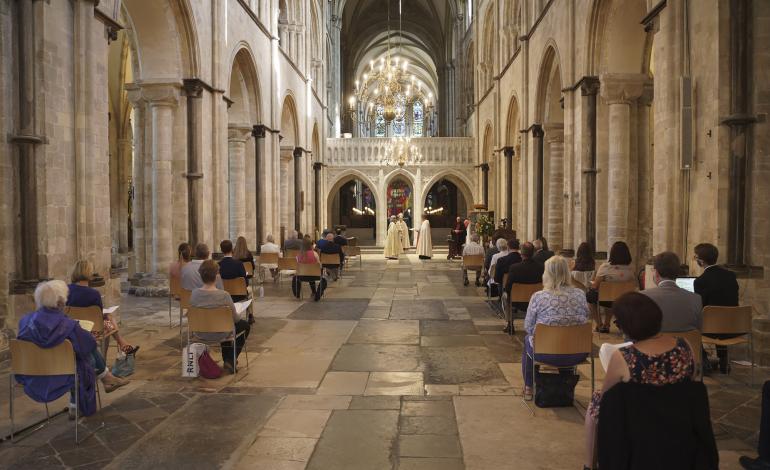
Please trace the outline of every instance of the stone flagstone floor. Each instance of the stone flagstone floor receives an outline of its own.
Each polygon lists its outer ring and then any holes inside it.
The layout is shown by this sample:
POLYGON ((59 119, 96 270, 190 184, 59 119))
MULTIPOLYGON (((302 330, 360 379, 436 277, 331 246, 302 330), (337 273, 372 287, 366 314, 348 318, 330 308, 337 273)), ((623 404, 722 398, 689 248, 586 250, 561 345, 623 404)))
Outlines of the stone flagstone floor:
MULTIPOLYGON (((132 343, 142 345, 131 384, 104 397, 103 411, 81 422, 84 431, 104 422, 106 427, 78 446, 73 445, 72 425, 63 414, 54 418, 51 425, 19 443, 0 442, 0 468, 210 469, 215 468, 285 470, 574 469, 582 468, 584 408, 590 395, 590 368, 582 366, 576 407, 530 411, 521 400, 521 319, 516 336, 507 336, 480 288, 462 286, 459 263, 438 255, 432 261, 420 261, 413 254, 392 262, 367 254, 360 269, 354 262, 341 280, 331 285, 321 302, 292 300, 287 283, 265 285, 265 296, 256 302, 256 320, 247 344, 249 369, 242 354, 239 374, 214 380, 181 378, 179 327, 168 328, 168 300, 123 297, 121 330, 132 343)), ((756 386, 749 388, 747 369, 736 366, 731 377, 706 378, 723 469, 738 468, 737 455, 754 454, 759 418, 759 384, 768 377, 767 370, 756 370, 756 386)), ((17 424, 28 425, 43 417, 43 406, 30 402, 17 387, 17 424)), ((0 412, 0 431, 4 437, 10 431, 5 397, 0 412)), ((594 344, 619 340, 616 334, 596 335, 594 344)), ((0 385, 8 382, 8 363, 0 365, 0 385)), ((50 407, 58 412, 66 405, 63 398, 50 407)), ((597 386, 601 385, 601 367, 597 364, 597 386)))

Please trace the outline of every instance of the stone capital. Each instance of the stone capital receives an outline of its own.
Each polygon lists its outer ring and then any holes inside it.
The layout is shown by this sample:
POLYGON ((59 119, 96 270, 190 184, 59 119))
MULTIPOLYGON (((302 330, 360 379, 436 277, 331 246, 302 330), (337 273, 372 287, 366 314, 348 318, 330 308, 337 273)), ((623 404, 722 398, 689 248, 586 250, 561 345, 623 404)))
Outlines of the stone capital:
POLYGON ((564 127, 563 123, 545 123, 543 126, 545 134, 546 141, 550 143, 555 142, 564 142, 564 127))
POLYGON ((598 77, 592 76, 584 76, 579 83, 582 96, 589 96, 598 94, 600 87, 600 82, 598 77))
POLYGON ((234 123, 228 125, 228 142, 245 142, 251 134, 253 129, 252 125, 246 124, 242 124, 234 123))
POLYGON ((152 106, 169 106, 174 107, 178 104, 178 100, 180 93, 181 84, 177 82, 135 82, 130 84, 126 84, 125 88, 128 93, 129 101, 136 106, 137 104, 146 103, 152 106))
POLYGON ((649 82, 648 76, 641 74, 617 73, 607 73, 600 76, 602 98, 610 104, 630 104, 641 96, 644 90, 645 84, 649 82))

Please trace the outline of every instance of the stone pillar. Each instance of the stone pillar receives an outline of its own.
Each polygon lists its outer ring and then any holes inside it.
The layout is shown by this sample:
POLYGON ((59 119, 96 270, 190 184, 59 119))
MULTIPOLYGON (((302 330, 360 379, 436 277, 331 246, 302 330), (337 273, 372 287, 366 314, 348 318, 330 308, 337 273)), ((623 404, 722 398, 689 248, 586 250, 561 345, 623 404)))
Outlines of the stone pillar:
POLYGON ((246 143, 252 130, 252 126, 236 124, 229 124, 228 129, 229 195, 229 229, 229 237, 234 240, 239 236, 243 236, 246 231, 246 161, 246 143))
POLYGON ((187 169, 186 173, 188 193, 188 241, 193 247, 202 240, 202 233, 201 224, 203 223, 201 211, 202 201, 200 182, 203 176, 201 168, 201 160, 198 130, 201 126, 200 115, 201 98, 203 89, 202 82, 198 79, 183 79, 184 93, 186 97, 187 124, 186 128, 187 136, 187 169))
POLYGON ((254 221, 255 225, 256 243, 255 250, 259 251, 262 244, 263 236, 263 220, 264 214, 262 196, 264 189, 260 183, 266 179, 263 177, 265 169, 264 170, 263 160, 266 131, 266 127, 262 125, 253 125, 251 134, 254 139, 255 149, 255 180, 258 184, 254 186, 255 208, 254 221))
POLYGON ((484 205, 489 209, 489 189, 488 191, 489 184, 489 173, 490 167, 488 163, 483 163, 479 166, 482 173, 482 200, 484 205))
POLYGON ((584 192, 585 208, 583 212, 585 221, 583 225, 585 229, 584 234, 585 240, 591 245, 592 250, 596 250, 597 199, 597 185, 596 181, 597 173, 597 96, 599 89, 599 81, 597 77, 587 76, 581 80, 581 95, 585 98, 584 102, 587 124, 584 130, 584 150, 585 154, 583 158, 584 192))
POLYGON ((293 150, 294 174, 294 229, 298 231, 300 230, 300 221, 302 205, 302 190, 301 192, 302 184, 302 157, 304 150, 298 147, 293 150))
POLYGON ((653 100, 653 87, 650 83, 645 88, 643 93, 639 100, 638 113, 638 127, 639 131, 638 138, 638 203, 637 242, 638 246, 636 257, 640 263, 645 261, 652 256, 652 223, 653 191, 652 178, 654 154, 654 148, 651 144, 652 124, 650 120, 651 108, 653 100))
POLYGON ((514 148, 510 146, 503 148, 503 154, 505 158, 506 164, 506 217, 508 220, 508 227, 513 229, 513 158, 515 154, 514 148))
POLYGON ((544 200, 544 140, 543 142, 544 132, 543 127, 539 124, 532 124, 531 129, 533 138, 534 150, 535 180, 535 238, 543 236, 543 222, 544 200))
POLYGON ((554 123, 545 125, 545 137, 548 143, 549 152, 548 179, 548 221, 546 238, 554 248, 564 248, 563 240, 564 236, 563 230, 565 217, 564 210, 564 129, 562 123, 554 123))
POLYGON ((134 256, 134 268, 136 272, 148 272, 148 255, 146 244, 145 223, 145 159, 149 151, 146 145, 146 134, 147 122, 146 102, 142 96, 141 89, 135 85, 125 85, 128 97, 134 109, 133 134, 134 138, 133 173, 132 209, 131 213, 132 241, 134 256))
POLYGON ((608 190, 607 247, 611 246, 615 241, 623 241, 628 242, 629 232, 628 220, 629 204, 629 173, 631 154, 631 103, 641 96, 644 84, 647 79, 644 75, 634 74, 606 74, 601 76, 602 90, 602 96, 609 105, 609 149, 608 190))
POLYGON ((314 229, 316 234, 320 234, 321 230, 320 214, 321 204, 321 170, 324 165, 320 162, 313 162, 314 180, 314 229))
POLYGON ((129 251, 128 232, 128 210, 131 179, 130 175, 133 150, 133 140, 128 138, 118 139, 118 219, 118 249, 120 253, 125 253, 129 251))

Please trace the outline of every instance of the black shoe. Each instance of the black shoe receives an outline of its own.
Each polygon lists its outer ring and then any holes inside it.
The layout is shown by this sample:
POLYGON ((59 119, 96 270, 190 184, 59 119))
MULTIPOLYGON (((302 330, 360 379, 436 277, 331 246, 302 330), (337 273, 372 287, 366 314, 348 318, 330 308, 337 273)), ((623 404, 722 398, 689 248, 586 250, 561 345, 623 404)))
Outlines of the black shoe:
POLYGON ((477 287, 481 287, 481 284, 479 280, 477 279, 475 282, 475 284, 477 287))
POLYGON ((770 462, 759 458, 754 459, 747 456, 742 456, 739 458, 739 462, 744 469, 749 470, 770 470, 770 462))
POLYGON ((469 285, 469 281, 468 279, 464 279, 463 284, 464 286, 468 286, 469 285))

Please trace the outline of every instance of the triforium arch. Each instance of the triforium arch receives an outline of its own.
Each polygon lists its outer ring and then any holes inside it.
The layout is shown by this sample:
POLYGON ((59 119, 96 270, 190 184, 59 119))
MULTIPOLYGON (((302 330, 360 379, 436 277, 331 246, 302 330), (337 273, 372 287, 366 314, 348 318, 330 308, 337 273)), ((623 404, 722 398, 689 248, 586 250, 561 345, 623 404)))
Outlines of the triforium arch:
POLYGON ((257 243, 257 231, 249 214, 256 214, 256 198, 246 196, 252 191, 260 191, 259 178, 256 172, 256 150, 251 138, 252 126, 261 122, 261 97, 258 77, 253 55, 247 45, 239 44, 233 57, 227 92, 229 106, 228 111, 228 177, 227 194, 222 195, 223 200, 228 200, 227 207, 229 211, 228 224, 228 234, 231 240, 243 235, 250 245, 254 247, 257 243))
POLYGON ((549 44, 545 51, 541 64, 538 80, 535 107, 536 112, 535 120, 541 126, 538 132, 533 132, 533 136, 537 141, 534 146, 535 156, 533 163, 535 171, 535 231, 537 236, 545 236, 555 249, 565 248, 564 223, 566 218, 565 205, 565 192, 564 163, 564 119, 561 69, 559 56, 555 44, 549 44))

